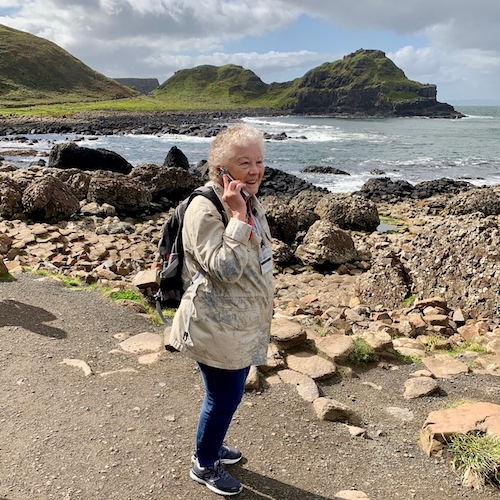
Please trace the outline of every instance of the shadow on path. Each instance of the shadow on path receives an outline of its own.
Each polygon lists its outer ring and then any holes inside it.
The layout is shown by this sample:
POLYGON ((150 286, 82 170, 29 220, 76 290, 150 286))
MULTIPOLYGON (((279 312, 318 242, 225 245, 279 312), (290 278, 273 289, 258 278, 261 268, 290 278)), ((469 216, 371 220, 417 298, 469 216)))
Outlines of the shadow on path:
POLYGON ((55 315, 44 309, 10 299, 0 301, 0 327, 13 326, 19 326, 40 335, 53 338, 62 339, 66 338, 67 334, 64 330, 45 324, 46 323, 57 319, 55 315))
MULTIPOLYGON (((240 496, 241 499, 250 500, 333 500, 336 496, 327 497, 313 493, 262 475, 254 472, 247 469, 239 468, 236 473, 236 469, 227 471, 231 473, 241 482, 244 487, 243 491, 240 496)), ((314 486, 309 484, 306 486, 314 486)))

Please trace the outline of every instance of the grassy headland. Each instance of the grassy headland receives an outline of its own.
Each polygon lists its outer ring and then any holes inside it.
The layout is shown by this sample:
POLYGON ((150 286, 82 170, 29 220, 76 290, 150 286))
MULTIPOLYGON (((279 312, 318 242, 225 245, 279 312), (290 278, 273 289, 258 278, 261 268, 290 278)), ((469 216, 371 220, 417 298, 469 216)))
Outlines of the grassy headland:
POLYGON ((219 67, 207 65, 178 71, 148 96, 142 94, 96 72, 53 43, 33 35, 0 25, 0 114, 31 116, 68 116, 84 112, 124 111, 129 112, 173 111, 228 111, 263 110, 291 113, 383 115, 390 116, 398 103, 419 103, 413 115, 435 104, 435 86, 424 85, 407 79, 403 72, 379 50, 359 50, 338 61, 324 64, 307 72, 303 77, 290 82, 265 84, 253 71, 232 64, 219 67), (419 105, 423 101, 427 101, 424 106, 419 105))

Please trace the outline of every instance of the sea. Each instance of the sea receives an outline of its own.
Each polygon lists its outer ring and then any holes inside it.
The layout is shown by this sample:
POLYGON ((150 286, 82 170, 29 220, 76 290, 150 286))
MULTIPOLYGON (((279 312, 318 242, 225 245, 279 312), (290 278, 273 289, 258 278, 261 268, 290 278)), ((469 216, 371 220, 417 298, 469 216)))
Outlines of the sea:
MULTIPOLYGON (((269 134, 286 133, 288 139, 266 141, 266 165, 292 174, 333 192, 353 192, 358 190, 371 178, 388 177, 394 181, 403 179, 414 185, 420 182, 444 178, 468 181, 479 186, 500 184, 500 106, 464 106, 455 108, 467 116, 461 119, 393 118, 333 118, 317 116, 298 116, 250 117, 243 120, 269 134), (310 165, 335 167, 346 174, 306 173, 302 170, 310 165)), ((25 136, 31 141, 0 140, 0 153, 15 149, 33 149, 47 154, 56 143, 77 139, 80 146, 113 150, 135 166, 144 163, 162 164, 171 147, 178 146, 193 165, 206 158, 211 139, 178 135, 139 135, 133 134, 93 137, 49 134, 25 136)), ((20 168, 27 168, 36 158, 19 155, 6 157, 6 162, 20 168)))

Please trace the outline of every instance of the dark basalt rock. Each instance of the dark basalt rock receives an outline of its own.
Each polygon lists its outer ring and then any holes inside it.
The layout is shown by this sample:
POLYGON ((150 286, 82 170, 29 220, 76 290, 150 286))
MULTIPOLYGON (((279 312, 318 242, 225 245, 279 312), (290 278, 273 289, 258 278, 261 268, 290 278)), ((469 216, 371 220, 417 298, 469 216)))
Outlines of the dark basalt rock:
POLYGON ((351 174, 345 171, 329 166, 324 166, 310 165, 301 170, 301 172, 306 173, 318 173, 327 174, 342 175, 346 175, 350 176, 351 174))
POLYGON ((169 151, 163 163, 163 167, 177 167, 182 168, 185 170, 189 170, 189 161, 185 155, 177 146, 173 146, 169 151))
POLYGON ((465 181, 458 181, 448 178, 444 178, 417 183, 415 186, 406 181, 401 180, 393 181, 386 176, 381 178, 371 179, 364 184, 361 189, 356 193, 375 202, 388 202, 401 201, 405 199, 426 199, 439 194, 453 195, 476 187, 472 184, 465 181))
POLYGON ((88 171, 105 170, 125 174, 129 174, 133 166, 117 153, 102 148, 94 149, 82 147, 73 142, 59 144, 53 147, 49 156, 49 167, 62 169, 75 168, 88 171))

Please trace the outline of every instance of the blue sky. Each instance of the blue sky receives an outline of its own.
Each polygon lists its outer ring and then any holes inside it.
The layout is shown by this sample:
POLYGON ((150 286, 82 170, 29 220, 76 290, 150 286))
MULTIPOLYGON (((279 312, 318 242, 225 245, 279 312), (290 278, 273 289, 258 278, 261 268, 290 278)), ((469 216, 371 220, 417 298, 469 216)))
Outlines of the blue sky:
POLYGON ((435 83, 438 88, 438 100, 453 103, 468 100, 494 100, 500 102, 500 2, 496 0, 474 0, 473 9, 469 0, 313 0, 177 0, 0 0, 0 23, 52 41, 92 68, 110 77, 157 77, 161 84, 177 70, 204 64, 222 65, 232 63, 254 71, 265 83, 290 81, 322 63, 334 61, 360 48, 383 50, 412 79, 425 83, 435 83))

